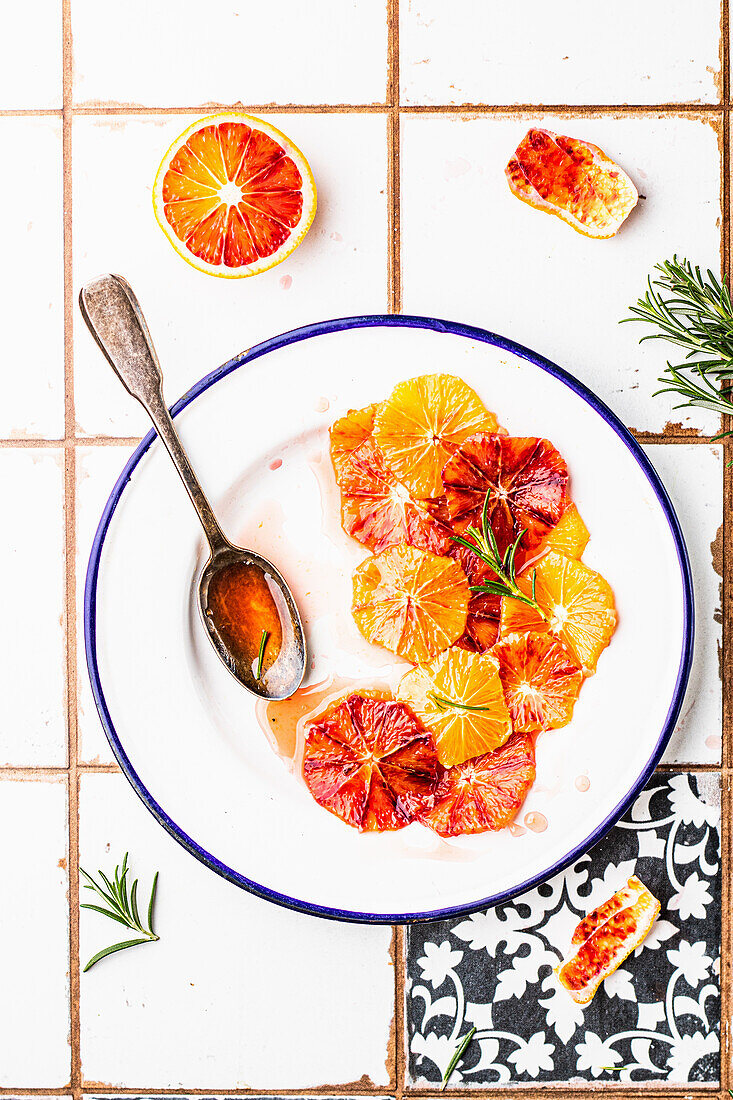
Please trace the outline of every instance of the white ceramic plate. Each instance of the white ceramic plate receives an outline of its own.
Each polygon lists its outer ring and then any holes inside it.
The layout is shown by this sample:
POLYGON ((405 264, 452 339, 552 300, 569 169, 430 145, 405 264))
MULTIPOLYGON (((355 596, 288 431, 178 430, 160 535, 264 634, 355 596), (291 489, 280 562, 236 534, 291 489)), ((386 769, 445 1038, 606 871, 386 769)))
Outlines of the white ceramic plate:
POLYGON ((342 532, 328 454, 328 427, 338 415, 386 397, 397 381, 420 373, 453 372, 471 385, 512 434, 548 436, 564 455, 571 473, 572 494, 593 536, 583 559, 612 583, 619 613, 618 630, 583 689, 570 726, 540 737, 537 747, 537 778, 517 821, 532 812, 546 817, 547 829, 514 837, 508 830, 444 842, 416 823, 397 833, 360 835, 319 806, 273 750, 256 719, 254 702, 221 666, 196 618, 195 585, 206 552, 197 522, 169 460, 151 433, 124 469, 101 518, 89 565, 85 603, 87 657, 97 705, 113 751, 134 788, 162 825, 197 858, 234 883, 280 903, 317 914, 363 921, 427 920, 495 904, 554 874, 599 839, 629 805, 654 768, 675 725, 688 675, 694 633, 690 572, 679 526, 666 494, 647 459, 611 412, 572 377, 532 352, 485 331, 423 318, 387 316, 341 319, 297 330, 250 350, 203 379, 175 407, 179 431, 229 536, 275 560, 289 581, 306 620, 310 684, 336 675, 395 682, 402 668, 398 659, 361 639, 349 613, 352 570, 367 552, 342 532))

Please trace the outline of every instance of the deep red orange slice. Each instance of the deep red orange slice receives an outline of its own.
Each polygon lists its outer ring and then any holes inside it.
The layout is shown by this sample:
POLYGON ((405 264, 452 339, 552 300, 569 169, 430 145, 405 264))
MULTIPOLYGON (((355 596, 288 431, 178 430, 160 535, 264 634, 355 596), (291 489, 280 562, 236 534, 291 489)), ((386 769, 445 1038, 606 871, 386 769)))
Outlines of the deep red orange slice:
POLYGON ((616 970, 632 951, 640 945, 650 930, 660 911, 660 904, 636 876, 632 876, 624 887, 580 922, 573 935, 571 943, 574 950, 569 958, 555 970, 561 985, 565 988, 576 1003, 584 1005, 591 1001, 601 982, 616 970))
POLYGON ((378 831, 400 829, 431 805, 438 777, 438 762, 433 738, 405 704, 386 698, 354 693, 337 703, 307 725, 303 766, 304 779, 315 800, 349 825, 362 831, 378 831))
POLYGON ((434 807, 421 815, 421 820, 440 835, 445 837, 501 829, 513 821, 535 779, 535 756, 532 736, 515 732, 499 749, 446 770, 436 789, 434 807))
POLYGON ((240 112, 229 112, 196 121, 170 146, 159 167, 152 192, 157 220, 174 248, 196 269, 224 277, 243 277, 261 272, 283 261, 303 239, 316 213, 316 192, 312 174, 304 155, 286 136, 266 122, 240 112))
POLYGON ((514 730, 528 732, 559 728, 569 723, 583 682, 583 670, 563 642, 549 634, 531 633, 523 635, 515 635, 494 647, 491 654, 499 661, 499 673, 514 730))
POLYGON ((521 200, 537 209, 560 217, 580 233, 593 238, 608 238, 616 233, 638 201, 638 193, 628 175, 597 146, 574 138, 556 134, 548 130, 536 128, 528 131, 505 170, 510 189, 521 200))

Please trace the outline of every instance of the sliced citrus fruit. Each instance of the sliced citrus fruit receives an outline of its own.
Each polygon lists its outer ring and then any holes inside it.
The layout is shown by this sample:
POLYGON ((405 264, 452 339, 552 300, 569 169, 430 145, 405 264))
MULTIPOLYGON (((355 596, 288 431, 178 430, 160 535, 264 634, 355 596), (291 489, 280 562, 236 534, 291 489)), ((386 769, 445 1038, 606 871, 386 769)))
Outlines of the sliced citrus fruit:
POLYGON ((585 1005, 591 1001, 601 982, 616 970, 632 951, 640 945, 650 930, 660 911, 660 903, 636 876, 632 876, 624 887, 585 918, 577 927, 572 938, 572 945, 575 949, 571 957, 554 970, 560 982, 577 1004, 585 1005))
POLYGON ((463 649, 451 648, 428 665, 408 672, 398 685, 397 696, 408 704, 418 717, 433 733, 440 763, 447 767, 494 750, 506 741, 512 732, 512 724, 505 700, 497 662, 493 656, 473 654, 463 649))
POLYGON ((372 405, 356 410, 349 410, 347 414, 335 421, 330 430, 330 455, 336 478, 339 482, 342 470, 348 469, 350 458, 354 451, 371 436, 377 405, 372 405))
POLYGON ((255 275, 281 262, 299 245, 314 219, 317 195, 312 174, 304 155, 284 134, 263 120, 238 112, 225 112, 196 121, 175 140, 162 159, 153 188, 154 209, 159 224, 177 252, 198 270, 226 278, 255 275))
POLYGON ((432 515, 424 501, 415 500, 387 467, 381 452, 370 437, 340 462, 339 484, 341 491, 341 505, 342 525, 348 533, 377 553, 403 543, 425 549, 439 555, 446 553, 451 544, 449 530, 432 515))
POLYGON ((544 613, 544 618, 532 607, 510 597, 502 599, 500 634, 502 639, 516 632, 551 632, 562 640, 587 673, 594 671, 600 654, 609 643, 617 622, 613 592, 608 583, 601 575, 579 562, 552 551, 516 579, 519 587, 527 596, 531 594, 535 574, 535 598, 544 613))
POLYGON ((505 171, 510 189, 518 198, 537 209, 558 216, 579 232, 592 238, 608 238, 616 233, 638 201, 638 192, 627 174, 597 146, 574 138, 556 134, 547 129, 530 129, 517 148, 505 171))
POLYGON ((404 703, 387 698, 354 693, 334 705, 306 726, 303 771, 305 782, 316 801, 348 824, 360 830, 392 830, 401 828, 431 804, 438 777, 438 763, 432 736, 404 703))
POLYGON ((494 647, 492 653, 499 663, 499 672, 514 730, 528 732, 559 728, 568 724, 583 681, 583 670, 561 640, 549 634, 528 633, 523 635, 515 635, 494 647))
POLYGON ((525 530, 520 549, 530 551, 557 524, 565 508, 568 471, 563 458, 548 440, 536 438, 517 438, 504 435, 481 433, 469 438, 445 465, 442 476, 448 512, 452 525, 463 532, 470 524, 480 529, 486 493, 490 493, 487 517, 501 553, 525 530))
POLYGON ((465 628, 469 593, 468 581, 461 567, 452 559, 410 546, 400 545, 368 559, 359 565, 354 573, 352 614, 359 629, 368 641, 380 645, 414 663, 425 663, 445 649, 460 637, 465 628))
POLYGON ((483 653, 492 648, 498 639, 501 603, 501 597, 483 593, 472 593, 470 597, 465 631, 455 644, 463 649, 476 653, 483 653))
POLYGON ((438 374, 421 376, 399 383, 390 396, 380 407, 375 418, 374 435, 388 465, 415 496, 423 498, 437 497, 443 493, 441 472, 448 458, 468 437, 479 431, 496 432, 497 420, 493 413, 488 412, 474 391, 460 379, 452 375, 438 374))
POLYGON ((535 777, 535 758, 533 738, 527 734, 515 733, 497 750, 449 768, 440 780, 435 791, 434 807, 421 814, 420 820, 442 836, 453 836, 501 829, 513 821, 535 777))
POLYGON ((543 552, 547 550, 554 550, 568 557, 581 559, 590 538, 590 534, 574 503, 568 503, 557 524, 545 537, 538 546, 538 552, 543 552))

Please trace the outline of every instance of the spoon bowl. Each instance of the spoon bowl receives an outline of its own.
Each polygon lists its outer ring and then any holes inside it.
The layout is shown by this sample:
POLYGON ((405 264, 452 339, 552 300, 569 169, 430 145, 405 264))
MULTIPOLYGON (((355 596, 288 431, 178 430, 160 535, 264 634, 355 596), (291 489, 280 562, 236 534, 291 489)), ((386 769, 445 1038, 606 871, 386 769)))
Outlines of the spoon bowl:
POLYGON ((230 673, 251 693, 267 700, 281 700, 290 697, 302 683, 306 661, 305 638, 299 611, 286 581, 274 565, 256 552, 232 545, 225 536, 189 461, 162 395, 162 373, 148 328, 134 292, 120 275, 106 274, 86 284, 80 292, 80 310, 95 340, 129 393, 144 407, 173 462, 202 524, 211 552, 199 579, 198 600, 204 626, 215 651, 230 673))

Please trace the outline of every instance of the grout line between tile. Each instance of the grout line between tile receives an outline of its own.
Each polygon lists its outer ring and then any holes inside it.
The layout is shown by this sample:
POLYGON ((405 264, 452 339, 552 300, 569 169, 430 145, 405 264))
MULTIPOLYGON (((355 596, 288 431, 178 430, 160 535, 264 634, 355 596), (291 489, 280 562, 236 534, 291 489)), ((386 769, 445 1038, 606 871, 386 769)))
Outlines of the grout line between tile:
MULTIPOLYGON (((137 103, 107 102, 100 101, 74 105, 69 108, 73 116, 136 115, 200 115, 230 110, 239 110, 258 113, 306 114, 321 113, 383 113, 395 107, 404 113, 423 114, 524 114, 559 113, 581 117, 591 117, 595 115, 628 113, 655 116, 659 114, 722 114, 726 108, 723 102, 712 103, 592 104, 497 104, 475 103, 449 104, 400 104, 397 97, 384 103, 354 104, 304 104, 271 102, 255 104, 213 102, 184 106, 148 106, 137 103)), ((59 109, 37 110, 0 110, 0 117, 18 115, 60 115, 59 109)), ((390 16, 390 26, 396 26, 390 16)))

